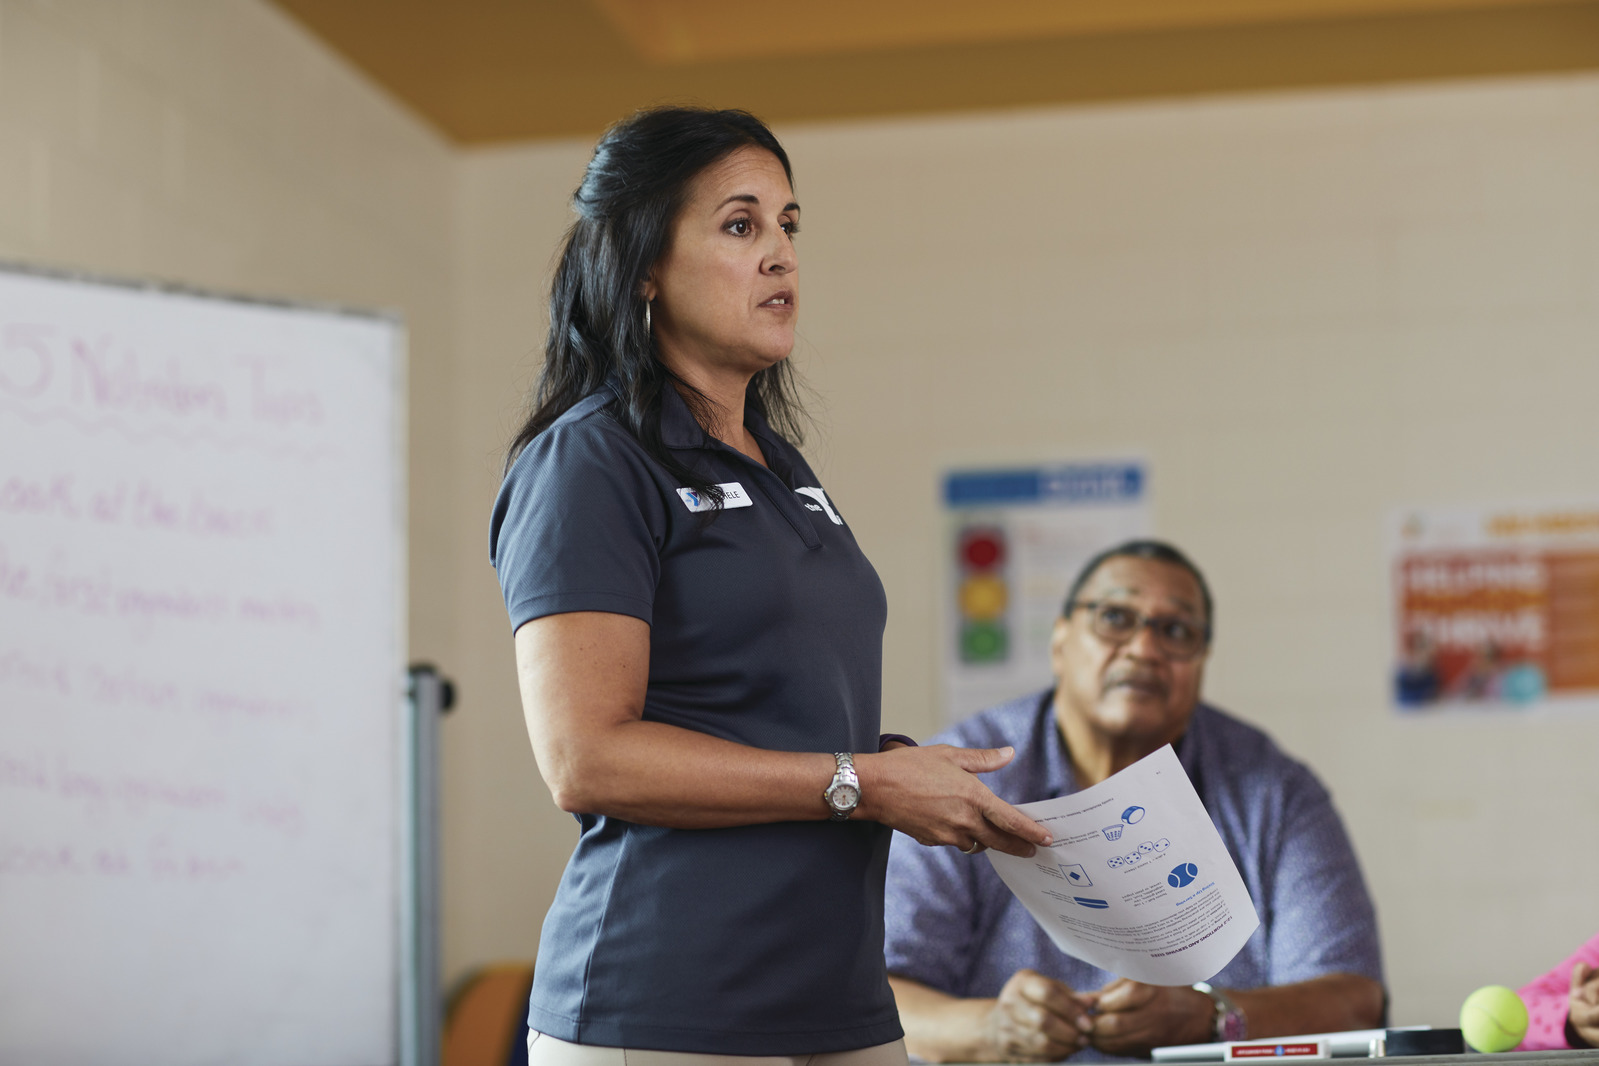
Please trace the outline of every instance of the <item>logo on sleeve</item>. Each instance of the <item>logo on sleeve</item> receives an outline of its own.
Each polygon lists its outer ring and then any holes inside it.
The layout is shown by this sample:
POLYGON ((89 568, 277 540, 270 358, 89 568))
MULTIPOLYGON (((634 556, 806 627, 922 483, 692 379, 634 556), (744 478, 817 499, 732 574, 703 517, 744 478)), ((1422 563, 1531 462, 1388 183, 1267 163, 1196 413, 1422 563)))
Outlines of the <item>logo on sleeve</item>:
POLYGON ((823 489, 819 487, 797 487, 795 491, 816 501, 815 505, 809 504, 805 505, 812 510, 823 510, 835 525, 842 525, 843 521, 830 504, 823 489))
MULTIPOLYGON (((722 509, 734 509, 752 506, 752 501, 739 482, 722 483, 718 486, 723 492, 722 509)), ((713 500, 690 488, 681 487, 676 490, 689 511, 697 513, 711 510, 716 506, 713 500)))

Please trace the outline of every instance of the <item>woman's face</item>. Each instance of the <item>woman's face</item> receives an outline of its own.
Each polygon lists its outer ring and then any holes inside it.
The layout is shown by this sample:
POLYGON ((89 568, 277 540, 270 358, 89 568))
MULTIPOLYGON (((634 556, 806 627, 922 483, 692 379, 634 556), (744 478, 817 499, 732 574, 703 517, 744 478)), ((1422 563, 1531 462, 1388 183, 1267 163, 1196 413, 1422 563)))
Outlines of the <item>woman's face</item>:
POLYGON ((695 179, 688 198, 672 226, 668 250, 655 265, 645 285, 645 296, 652 300, 652 330, 663 361, 677 372, 691 376, 737 374, 747 377, 786 358, 793 348, 797 308, 797 260, 792 238, 798 227, 799 209, 780 161, 765 149, 745 146, 704 170, 695 179))

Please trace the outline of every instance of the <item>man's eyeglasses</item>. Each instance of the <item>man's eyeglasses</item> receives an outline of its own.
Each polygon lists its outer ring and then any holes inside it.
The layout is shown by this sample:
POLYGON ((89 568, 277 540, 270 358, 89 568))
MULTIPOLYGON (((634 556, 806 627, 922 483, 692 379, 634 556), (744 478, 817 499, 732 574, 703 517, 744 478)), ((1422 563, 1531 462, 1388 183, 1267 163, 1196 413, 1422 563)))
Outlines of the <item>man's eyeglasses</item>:
POLYGON ((1147 616, 1125 604, 1108 601, 1078 601, 1068 606, 1068 614, 1078 609, 1090 610, 1090 631, 1109 644, 1120 645, 1132 641, 1141 628, 1149 628, 1158 647, 1173 661, 1189 661, 1205 650, 1209 639, 1208 629, 1184 618, 1169 615, 1147 616))

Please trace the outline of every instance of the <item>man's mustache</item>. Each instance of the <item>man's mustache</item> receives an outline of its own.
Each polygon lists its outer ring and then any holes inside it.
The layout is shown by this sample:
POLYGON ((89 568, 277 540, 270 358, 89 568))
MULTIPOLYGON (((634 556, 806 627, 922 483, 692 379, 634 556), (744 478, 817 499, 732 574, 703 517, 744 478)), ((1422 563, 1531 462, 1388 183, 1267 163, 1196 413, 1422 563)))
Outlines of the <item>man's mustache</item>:
POLYGON ((1107 674, 1102 687, 1102 694, 1119 687, 1127 687, 1149 692, 1162 696, 1169 692, 1169 684, 1157 670, 1144 666, 1133 665, 1116 669, 1107 674))

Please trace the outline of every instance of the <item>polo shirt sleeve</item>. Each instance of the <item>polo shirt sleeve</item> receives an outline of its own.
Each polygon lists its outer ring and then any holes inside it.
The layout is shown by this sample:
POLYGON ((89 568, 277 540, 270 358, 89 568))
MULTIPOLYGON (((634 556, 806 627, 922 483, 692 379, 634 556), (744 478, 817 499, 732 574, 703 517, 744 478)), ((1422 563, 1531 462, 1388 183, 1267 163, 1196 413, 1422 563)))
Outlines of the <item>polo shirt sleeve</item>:
POLYGON ((597 611, 629 615, 651 623, 655 592, 660 576, 660 546, 665 542, 665 510, 645 453, 619 428, 597 413, 572 423, 558 423, 533 440, 516 459, 502 484, 491 521, 490 554, 499 578, 513 631, 527 622, 548 615, 579 611, 597 611))
POLYGON ((951 995, 967 997, 966 981, 975 948, 979 911, 975 862, 978 857, 961 855, 954 848, 925 846, 903 833, 894 832, 888 865, 885 901, 885 964, 889 974, 914 980, 951 995))
POLYGON ((1299 982, 1332 973, 1352 973, 1383 982, 1375 912, 1349 838, 1326 790, 1309 770, 1298 764, 1283 793, 1284 822, 1273 893, 1263 920, 1270 922, 1268 985, 1299 982))

